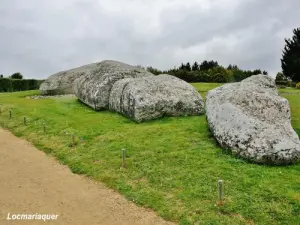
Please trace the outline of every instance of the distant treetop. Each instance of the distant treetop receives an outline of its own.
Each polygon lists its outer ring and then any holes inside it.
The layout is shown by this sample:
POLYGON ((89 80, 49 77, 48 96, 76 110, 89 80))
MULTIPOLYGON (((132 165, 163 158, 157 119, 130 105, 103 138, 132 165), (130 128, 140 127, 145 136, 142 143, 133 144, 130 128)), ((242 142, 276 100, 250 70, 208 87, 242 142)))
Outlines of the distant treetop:
POLYGON ((12 74, 10 77, 10 78, 15 79, 23 79, 23 75, 20 73, 19 72, 12 74))

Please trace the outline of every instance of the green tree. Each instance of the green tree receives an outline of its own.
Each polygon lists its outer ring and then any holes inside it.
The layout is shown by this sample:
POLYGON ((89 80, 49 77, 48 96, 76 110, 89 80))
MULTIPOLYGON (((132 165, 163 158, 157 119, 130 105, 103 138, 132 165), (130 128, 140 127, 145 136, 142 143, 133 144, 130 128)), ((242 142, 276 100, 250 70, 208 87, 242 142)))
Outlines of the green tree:
POLYGON ((163 72, 150 66, 151 67, 147 67, 147 71, 155 75, 158 75, 163 73, 163 72))
POLYGON ((276 76, 275 82, 276 80, 276 82, 281 81, 287 81, 287 79, 282 72, 278 72, 276 76))
POLYGON ((199 64, 195 61, 192 67, 192 71, 196 71, 199 70, 199 64))
POLYGON ((186 65, 186 70, 191 71, 191 67, 189 61, 186 65))
POLYGON ((23 75, 20 73, 19 72, 12 74, 10 77, 10 78, 15 79, 23 79, 23 75))
POLYGON ((2 73, 0 76, 0 78, 3 78, 4 77, 2 73))
POLYGON ((257 75, 262 74, 262 71, 259 69, 257 69, 253 71, 253 75, 257 75))
POLYGON ((205 71, 210 70, 208 69, 213 69, 214 67, 218 67, 218 62, 216 61, 211 60, 211 61, 204 60, 201 64, 200 66, 200 70, 205 71))
POLYGON ((224 83, 233 81, 233 75, 232 71, 228 70, 221 66, 218 66, 208 70, 207 73, 208 74, 210 78, 209 82, 224 83))
POLYGON ((191 67, 189 62, 185 63, 187 64, 181 63, 181 64, 179 68, 179 70, 182 70, 191 71, 191 67))
POLYGON ((281 63, 283 73, 286 77, 291 79, 291 80, 296 82, 300 81, 300 28, 298 28, 293 30, 294 35, 293 35, 292 39, 285 39, 285 45, 282 56, 281 63))
POLYGON ((226 68, 229 70, 239 70, 238 66, 236 65, 228 64, 230 65, 226 68))

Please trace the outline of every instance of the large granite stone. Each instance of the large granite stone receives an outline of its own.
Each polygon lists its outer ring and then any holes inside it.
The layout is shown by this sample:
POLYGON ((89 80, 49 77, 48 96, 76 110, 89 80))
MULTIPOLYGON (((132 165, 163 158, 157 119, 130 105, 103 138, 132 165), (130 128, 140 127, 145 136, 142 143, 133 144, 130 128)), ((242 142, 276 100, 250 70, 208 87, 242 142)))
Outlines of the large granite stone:
POLYGON ((54 95, 69 94, 73 94, 73 88, 72 90, 74 80, 88 73, 99 65, 99 63, 92 63, 94 64, 90 64, 76 68, 64 71, 59 72, 52 75, 41 84, 40 89, 42 95, 54 95))
POLYGON ((90 71, 84 75, 75 80, 73 87, 74 94, 83 102, 96 110, 107 109, 109 104, 109 98, 111 89, 114 83, 122 79, 126 78, 130 78, 151 77, 155 75, 143 69, 123 63, 111 60, 107 60, 97 64, 97 66, 90 71))
POLYGON ((298 160, 300 156, 300 142, 298 136, 291 126, 291 116, 289 102, 284 98, 279 95, 274 81, 271 77, 264 75, 256 75, 248 78, 239 83, 226 84, 208 92, 206 100, 206 108, 208 124, 214 136, 221 146, 231 150, 233 154, 257 163, 281 165, 282 164, 289 164, 298 160))
POLYGON ((124 115, 138 122, 155 119, 164 116, 185 116, 198 115, 202 113, 204 109, 204 104, 201 96, 194 87, 182 80, 173 76, 167 75, 158 75, 158 76, 133 79, 124 79, 115 83, 111 91, 109 104, 109 108, 111 111, 115 111, 124 115))

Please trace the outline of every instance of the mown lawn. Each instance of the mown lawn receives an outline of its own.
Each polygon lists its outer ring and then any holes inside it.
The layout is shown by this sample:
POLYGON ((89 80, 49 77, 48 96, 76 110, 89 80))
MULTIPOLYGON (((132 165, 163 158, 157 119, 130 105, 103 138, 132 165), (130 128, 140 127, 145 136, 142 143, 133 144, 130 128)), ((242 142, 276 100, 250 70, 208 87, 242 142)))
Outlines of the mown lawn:
MULTIPOLYGON (((37 91, 0 94, 0 103, 1 107, 0 122, 1 126, 10 130, 16 135, 25 138, 47 153, 56 157, 60 162, 69 166, 74 173, 84 174, 96 180, 102 181, 108 186, 117 190, 129 199, 140 205, 154 209, 157 213, 166 219, 186 224, 299 224, 300 218, 300 164, 288 166, 275 167, 250 164, 240 159, 233 158, 222 150, 216 143, 208 129, 205 116, 194 117, 166 118, 154 121, 137 124, 115 113, 105 112, 95 112, 74 98, 41 99, 39 100, 27 99, 23 96, 38 94, 37 91), (217 179, 223 179, 225 187, 225 205, 216 207, 217 195, 217 179), (121 169, 122 160, 121 153, 122 147, 127 149, 127 169, 121 169), (71 147, 72 132, 76 134, 76 148, 71 147), (23 116, 27 116, 28 126, 23 125, 23 116), (42 126, 44 121, 46 125, 46 133, 44 136, 42 126), (12 110, 12 119, 9 119, 9 110, 12 110)), ((300 134, 300 95, 283 94, 290 102, 292 110, 292 123, 295 130, 300 134)), ((201 93, 204 98, 206 91, 221 84, 193 84, 201 93)))
POLYGON ((206 92, 217 87, 221 86, 223 84, 219 83, 191 83, 201 94, 206 92))
POLYGON ((296 94, 300 94, 300 89, 292 88, 288 87, 286 88, 279 88, 279 92, 282 93, 287 93, 296 94))

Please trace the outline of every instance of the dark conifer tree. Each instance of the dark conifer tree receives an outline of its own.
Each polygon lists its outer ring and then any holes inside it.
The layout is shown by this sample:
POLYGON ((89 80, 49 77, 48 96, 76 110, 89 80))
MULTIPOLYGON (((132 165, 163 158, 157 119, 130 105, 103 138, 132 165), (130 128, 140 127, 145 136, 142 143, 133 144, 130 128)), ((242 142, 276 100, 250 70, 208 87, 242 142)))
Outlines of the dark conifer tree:
POLYGON ((195 61, 192 67, 192 71, 196 71, 199 70, 199 64, 195 61))
POLYGON ((284 76, 289 78, 293 81, 299 82, 300 80, 300 28, 298 28, 293 30, 294 35, 293 35, 292 39, 285 39, 285 45, 282 56, 281 63, 282 68, 284 76))

